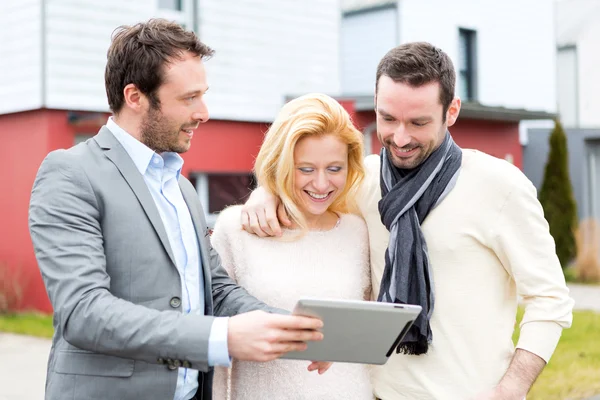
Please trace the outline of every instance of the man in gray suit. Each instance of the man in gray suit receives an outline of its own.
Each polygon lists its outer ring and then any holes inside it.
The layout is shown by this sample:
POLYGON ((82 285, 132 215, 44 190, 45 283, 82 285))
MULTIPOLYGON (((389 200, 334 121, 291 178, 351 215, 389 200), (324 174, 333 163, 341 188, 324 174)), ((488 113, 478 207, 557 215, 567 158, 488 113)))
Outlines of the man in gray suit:
MULTIPOLYGON (((121 27, 115 32, 108 54, 105 77, 108 100, 113 116, 95 137, 70 149, 51 152, 40 166, 32 191, 29 217, 30 231, 37 258, 54 311, 54 337, 49 360, 46 393, 46 399, 211 399, 213 365, 229 365, 231 357, 242 360, 269 361, 287 352, 305 349, 307 340, 321 340, 321 320, 281 314, 252 297, 229 278, 210 244, 203 211, 194 188, 180 173, 183 161, 179 154, 189 149, 195 129, 210 118, 202 97, 208 89, 203 61, 214 52, 177 24, 161 20, 151 20, 131 27, 121 27)), ((323 372, 328 366, 324 363, 312 363, 308 369, 323 372)))

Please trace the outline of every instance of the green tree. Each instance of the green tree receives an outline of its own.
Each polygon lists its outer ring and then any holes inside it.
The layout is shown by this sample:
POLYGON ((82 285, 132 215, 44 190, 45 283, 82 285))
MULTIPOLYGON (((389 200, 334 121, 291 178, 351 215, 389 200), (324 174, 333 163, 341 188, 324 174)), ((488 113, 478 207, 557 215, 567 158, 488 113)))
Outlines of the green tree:
POLYGON ((577 225, 577 208, 569 175, 567 139, 562 126, 558 120, 549 138, 550 151, 545 168, 544 178, 539 195, 539 199, 544 210, 545 216, 549 224, 550 232, 556 242, 556 251, 563 269, 572 261, 576 253, 574 231, 577 225))

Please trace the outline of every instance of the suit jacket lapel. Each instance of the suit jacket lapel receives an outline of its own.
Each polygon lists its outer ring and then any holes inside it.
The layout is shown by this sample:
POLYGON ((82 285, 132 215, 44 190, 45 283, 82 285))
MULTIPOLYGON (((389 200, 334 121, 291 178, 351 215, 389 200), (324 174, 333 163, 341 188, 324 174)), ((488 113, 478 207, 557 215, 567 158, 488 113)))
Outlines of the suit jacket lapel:
POLYGON ((123 147, 109 130, 104 125, 99 132, 94 138, 100 147, 105 150, 104 154, 110 159, 118 169, 136 196, 155 230, 161 242, 174 265, 176 265, 174 255, 169 243, 168 237, 157 208, 150 192, 142 176, 132 160, 123 147))
POLYGON ((179 185, 185 201, 189 210, 195 229, 201 253, 203 267, 205 300, 205 315, 212 315, 212 292, 209 240, 209 231, 206 225, 205 220, 197 192, 192 185, 183 175, 179 180, 179 185))

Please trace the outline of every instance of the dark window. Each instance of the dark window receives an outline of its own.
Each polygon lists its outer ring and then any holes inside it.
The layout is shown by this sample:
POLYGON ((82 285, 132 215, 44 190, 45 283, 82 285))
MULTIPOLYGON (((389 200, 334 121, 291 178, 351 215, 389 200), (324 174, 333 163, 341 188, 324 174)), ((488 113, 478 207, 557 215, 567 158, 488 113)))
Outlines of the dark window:
POLYGON ((244 174, 212 174, 206 173, 200 174, 192 175, 191 181, 199 192, 200 197, 202 202, 206 202, 209 204, 203 204, 208 214, 214 214, 221 211, 228 206, 245 203, 252 190, 256 188, 257 184, 254 175, 250 173, 244 174))
POLYGON ((169 9, 173 10, 182 11, 182 0, 159 0, 158 8, 163 9, 169 9))
POLYGON ((476 32, 477 31, 459 28, 459 63, 458 67, 460 97, 464 101, 474 101, 477 99, 476 80, 477 76, 476 65, 476 32))
POLYGON ((250 193, 256 186, 256 182, 253 174, 245 175, 208 175, 208 198, 209 202, 208 207, 210 213, 215 213, 219 212, 228 206, 238 204, 243 204, 247 199, 250 193))

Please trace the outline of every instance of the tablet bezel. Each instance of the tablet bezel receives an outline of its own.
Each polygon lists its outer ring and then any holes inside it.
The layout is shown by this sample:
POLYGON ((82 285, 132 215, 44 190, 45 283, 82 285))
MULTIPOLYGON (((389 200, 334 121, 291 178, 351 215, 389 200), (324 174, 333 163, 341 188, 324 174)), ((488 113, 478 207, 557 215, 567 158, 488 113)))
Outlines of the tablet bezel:
MULTIPOLYGON (((369 359, 358 360, 341 350, 337 351, 335 345, 344 339, 338 331, 339 337, 332 339, 325 338, 329 346, 323 355, 323 348, 317 353, 311 349, 315 347, 309 342, 306 350, 302 352, 293 352, 284 354, 282 358, 289 359, 319 361, 325 361, 359 363, 382 365, 386 362, 406 333, 410 328, 421 311, 421 307, 417 305, 386 303, 371 301, 330 299, 324 298, 305 297, 300 299, 294 308, 293 314, 322 318, 327 326, 327 316, 338 309, 347 314, 353 314, 354 318, 360 319, 365 312, 374 311, 381 315, 381 320, 387 322, 387 318, 396 318, 400 323, 396 326, 397 330, 392 333, 391 331, 384 332, 390 343, 385 346, 385 351, 381 347, 382 354, 369 354, 369 359)), ((364 338, 372 332, 372 327, 366 326, 364 333, 364 338)), ((376 316, 370 314, 372 318, 376 316)))

